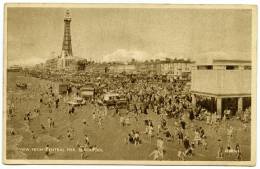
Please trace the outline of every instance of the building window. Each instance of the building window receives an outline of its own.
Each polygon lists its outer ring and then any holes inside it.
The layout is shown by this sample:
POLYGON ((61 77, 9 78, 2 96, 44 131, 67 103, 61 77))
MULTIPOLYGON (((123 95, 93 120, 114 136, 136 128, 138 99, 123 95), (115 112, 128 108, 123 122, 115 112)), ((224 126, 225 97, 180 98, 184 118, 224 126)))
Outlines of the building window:
POLYGON ((244 66, 244 70, 251 70, 252 69, 251 66, 244 66))
POLYGON ((213 68, 213 66, 211 65, 204 65, 206 66, 202 65, 204 66, 197 66, 197 69, 200 70, 212 70, 213 68))
POLYGON ((238 68, 238 66, 228 65, 226 66, 226 70, 237 70, 238 68))

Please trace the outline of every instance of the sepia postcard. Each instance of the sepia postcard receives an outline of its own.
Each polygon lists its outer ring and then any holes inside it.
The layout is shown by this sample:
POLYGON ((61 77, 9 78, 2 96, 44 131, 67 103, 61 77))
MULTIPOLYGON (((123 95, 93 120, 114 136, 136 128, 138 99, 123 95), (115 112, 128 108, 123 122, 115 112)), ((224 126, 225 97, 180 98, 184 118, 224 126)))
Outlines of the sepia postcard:
POLYGON ((3 163, 8 164, 119 164, 142 165, 224 165, 254 166, 256 162, 256 59, 257 5, 203 5, 143 4, 5 4, 4 22, 4 118, 3 163))

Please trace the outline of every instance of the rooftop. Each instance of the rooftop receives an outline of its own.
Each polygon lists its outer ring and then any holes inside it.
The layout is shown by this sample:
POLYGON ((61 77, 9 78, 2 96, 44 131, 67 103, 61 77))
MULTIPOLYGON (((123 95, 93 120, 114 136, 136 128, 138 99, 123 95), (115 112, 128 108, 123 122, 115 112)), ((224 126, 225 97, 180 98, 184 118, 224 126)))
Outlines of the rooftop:
POLYGON ((252 62, 249 54, 236 52, 224 53, 226 52, 208 52, 199 55, 195 58, 197 58, 195 63, 197 64, 195 65, 231 65, 229 64, 235 65, 239 65, 243 64, 244 65, 251 64, 251 62, 252 62))

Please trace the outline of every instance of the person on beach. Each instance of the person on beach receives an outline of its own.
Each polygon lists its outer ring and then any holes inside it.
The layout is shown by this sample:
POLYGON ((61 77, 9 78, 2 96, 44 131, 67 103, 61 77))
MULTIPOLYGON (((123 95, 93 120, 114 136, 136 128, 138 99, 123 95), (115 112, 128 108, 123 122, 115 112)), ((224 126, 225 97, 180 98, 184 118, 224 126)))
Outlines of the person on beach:
POLYGON ((158 149, 157 147, 156 149, 152 151, 149 155, 149 157, 153 156, 153 160, 163 160, 161 157, 160 159, 161 155, 161 154, 159 150, 158 149))

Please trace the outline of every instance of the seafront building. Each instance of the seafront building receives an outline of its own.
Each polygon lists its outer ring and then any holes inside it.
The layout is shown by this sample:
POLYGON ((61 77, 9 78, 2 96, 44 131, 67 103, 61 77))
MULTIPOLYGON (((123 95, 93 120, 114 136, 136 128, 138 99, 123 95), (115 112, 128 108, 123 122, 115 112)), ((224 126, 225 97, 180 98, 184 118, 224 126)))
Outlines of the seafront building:
POLYGON ((212 59, 212 60, 206 63, 198 62, 192 67, 191 87, 192 99, 193 105, 196 105, 199 100, 204 99, 208 99, 209 105, 208 109, 215 112, 216 111, 219 115, 223 115, 224 110, 230 109, 234 115, 238 111, 244 110, 251 106, 251 61, 245 60, 212 59))
POLYGON ((22 67, 18 65, 15 65, 8 67, 7 71, 10 72, 18 72, 22 70, 22 67))
POLYGON ((180 79, 185 79, 190 80, 191 76, 191 70, 193 62, 187 59, 168 59, 162 60, 156 59, 158 60, 154 60, 142 62, 138 62, 126 64, 119 63, 111 65, 109 68, 110 72, 117 73, 123 73, 121 72, 130 73, 142 73, 152 75, 165 75, 169 79, 175 80, 180 79))

